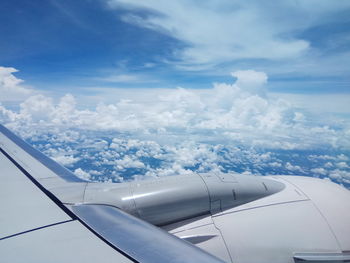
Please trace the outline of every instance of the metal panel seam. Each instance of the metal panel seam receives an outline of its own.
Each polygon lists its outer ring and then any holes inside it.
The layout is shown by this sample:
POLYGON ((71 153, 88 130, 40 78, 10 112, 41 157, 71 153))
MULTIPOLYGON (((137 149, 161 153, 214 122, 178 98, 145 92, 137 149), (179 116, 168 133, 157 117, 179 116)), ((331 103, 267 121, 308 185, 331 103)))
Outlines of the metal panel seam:
POLYGON ((209 223, 193 227, 189 228, 188 228, 174 232, 168 231, 166 231, 172 234, 175 234, 190 230, 196 229, 201 227, 210 225, 214 224, 213 220, 212 219, 212 223, 209 223))
POLYGON ((17 236, 28 233, 38 230, 62 224, 69 222, 75 221, 75 219, 69 219, 71 220, 67 220, 51 224, 39 227, 24 231, 20 232, 0 238, 0 241, 17 236))
POLYGON ((226 241, 220 229, 220 228, 217 227, 214 220, 212 219, 214 227, 217 229, 220 234, 223 241, 228 254, 230 258, 231 263, 233 263, 234 262, 230 251, 228 248, 226 241))
POLYGON ((282 202, 271 204, 262 205, 254 207, 241 209, 242 210, 231 211, 225 212, 218 214, 213 215, 212 217, 218 217, 223 216, 228 214, 237 213, 243 211, 251 210, 254 209, 258 209, 260 208, 273 206, 277 205, 281 205, 285 204, 301 202, 310 201, 310 199, 305 199, 307 200, 297 200, 282 202))
POLYGON ((205 186, 207 191, 209 204, 209 208, 211 208, 211 204, 212 200, 209 189, 206 183, 204 178, 199 174, 198 175, 201 179, 203 182, 205 186))
POLYGON ((305 192, 296 185, 288 180, 289 179, 282 178, 281 179, 286 181, 291 184, 298 189, 308 198, 324 220, 329 228, 329 229, 333 235, 335 239, 338 245, 340 252, 342 249, 341 245, 335 233, 332 228, 327 219, 321 211, 313 201, 309 197, 305 192))

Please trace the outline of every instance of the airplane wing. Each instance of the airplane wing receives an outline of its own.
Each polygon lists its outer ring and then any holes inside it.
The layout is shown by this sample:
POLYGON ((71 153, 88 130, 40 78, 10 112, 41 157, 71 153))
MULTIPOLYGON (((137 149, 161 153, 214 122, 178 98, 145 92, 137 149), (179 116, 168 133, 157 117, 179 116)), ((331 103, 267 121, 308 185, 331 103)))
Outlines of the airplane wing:
MULTIPOLYGON (((222 261, 202 250, 148 223, 130 215, 112 206, 93 204, 78 204, 67 208, 53 189, 59 189, 72 182, 81 185, 82 192, 86 183, 75 176, 71 172, 36 150, 0 124, 0 257, 2 262, 130 262, 222 262, 222 261)), ((79 192, 79 187, 75 189, 79 192)))

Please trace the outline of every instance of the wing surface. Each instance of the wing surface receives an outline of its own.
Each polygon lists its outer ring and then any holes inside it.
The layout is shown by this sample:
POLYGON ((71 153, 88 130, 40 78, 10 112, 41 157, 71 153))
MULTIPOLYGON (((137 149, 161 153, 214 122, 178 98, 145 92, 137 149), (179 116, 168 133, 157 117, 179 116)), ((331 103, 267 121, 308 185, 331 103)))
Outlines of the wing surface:
POLYGON ((50 191, 50 187, 59 185, 63 187, 72 183, 85 184, 78 179, 74 179, 74 175, 70 172, 27 144, 3 126, 0 125, 0 254, 1 262, 129 262, 223 262, 213 256, 194 246, 154 226, 123 212, 116 208, 102 205, 76 205, 72 207, 67 207, 50 191))

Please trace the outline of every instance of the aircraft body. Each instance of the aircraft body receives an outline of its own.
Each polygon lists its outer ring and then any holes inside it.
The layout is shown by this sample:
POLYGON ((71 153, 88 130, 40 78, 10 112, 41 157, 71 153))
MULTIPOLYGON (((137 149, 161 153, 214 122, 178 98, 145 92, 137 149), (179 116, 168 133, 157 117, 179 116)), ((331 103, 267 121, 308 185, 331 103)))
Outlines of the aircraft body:
POLYGON ((250 176, 228 173, 212 173, 165 177, 125 183, 97 183, 81 180, 69 171, 30 146, 0 124, 0 262, 232 262, 237 263, 264 262, 350 262, 350 191, 327 180, 298 176, 250 176))

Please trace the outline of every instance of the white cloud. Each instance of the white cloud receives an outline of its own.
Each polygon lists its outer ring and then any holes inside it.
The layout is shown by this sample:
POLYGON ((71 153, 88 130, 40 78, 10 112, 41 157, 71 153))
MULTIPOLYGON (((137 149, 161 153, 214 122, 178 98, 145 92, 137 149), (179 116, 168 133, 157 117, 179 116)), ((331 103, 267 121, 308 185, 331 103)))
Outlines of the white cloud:
POLYGON ((232 75, 232 76, 237 78, 237 80, 236 85, 243 89, 244 90, 252 92, 253 94, 257 94, 262 95, 264 94, 262 90, 264 84, 265 85, 266 84, 268 79, 267 75, 263 72, 259 72, 252 70, 239 70, 241 71, 236 71, 230 74, 232 75))
POLYGON ((326 162, 324 166, 327 168, 332 168, 334 166, 331 162, 327 162, 327 164, 326 162))
POLYGON ((330 178, 339 182, 345 182, 349 184, 350 184, 350 172, 338 169, 334 169, 336 170, 331 171, 329 175, 330 178))
POLYGON ((134 159, 129 156, 126 156, 122 159, 116 160, 115 163, 118 169, 122 170, 120 169, 131 168, 136 168, 140 169, 141 168, 145 168, 145 166, 141 161, 137 160, 134 159))
POLYGON ((51 116, 51 115, 55 109, 52 98, 47 97, 43 95, 39 94, 39 95, 32 96, 27 99, 22 103, 20 105, 20 114, 23 118, 27 119, 31 119, 34 121, 49 121, 51 116))
POLYGON ((289 103, 284 100, 269 97, 268 94, 262 92, 267 80, 267 76, 264 72, 250 71, 239 71, 232 73, 237 79, 235 84, 216 83, 212 89, 200 90, 191 90, 180 88, 173 90, 157 90, 158 94, 151 90, 148 95, 148 89, 142 90, 147 100, 134 93, 136 99, 132 101, 132 95, 129 100, 122 99, 113 104, 99 104, 93 109, 78 109, 76 98, 69 94, 65 95, 57 103, 51 98, 40 94, 30 97, 20 104, 20 111, 12 111, 0 105, 0 118, 11 127, 23 132, 24 136, 30 137, 27 127, 64 128, 75 128, 91 130, 113 130, 121 132, 132 132, 150 136, 155 134, 160 138, 182 136, 189 133, 197 134, 198 138, 206 138, 210 140, 224 139, 230 141, 270 148, 285 149, 303 149, 328 145, 335 148, 349 148, 350 135, 347 131, 346 121, 336 129, 324 124, 317 125, 309 123, 303 114, 293 108, 289 103))
POLYGON ((34 91, 33 90, 26 87, 22 86, 23 80, 20 79, 14 76, 13 72, 14 73, 18 72, 19 71, 14 68, 10 67, 4 67, 0 66, 0 102, 15 101, 20 101, 26 98, 34 93, 34 91))
POLYGON ((321 175, 327 175, 328 171, 321 167, 319 168, 314 168, 310 170, 313 174, 314 173, 321 175))
MULTIPOLYGON (((140 74, 121 73, 119 74, 109 75, 109 76, 97 78, 95 79, 102 81, 114 83, 132 83, 130 84, 139 83, 153 83, 158 81, 150 78, 150 77, 140 74)), ((151 66, 146 66, 149 67, 151 66)))
POLYGON ((240 59, 252 58, 257 59, 286 59, 297 58, 310 49, 310 42, 296 36, 295 32, 299 32, 321 23, 326 23, 335 18, 330 15, 350 6, 349 1, 342 1, 335 4, 330 1, 276 1, 264 3, 260 1, 234 1, 230 0, 222 1, 185 1, 185 0, 161 2, 154 0, 108 0, 109 6, 113 8, 121 8, 127 10, 128 14, 123 17, 124 21, 142 27, 148 28, 166 34, 183 42, 188 47, 175 51, 175 56, 181 60, 183 66, 198 65, 208 65, 240 59), (140 15, 139 9, 149 11, 147 15, 140 15))
POLYGON ((298 122, 304 122, 306 120, 304 114, 300 112, 295 112, 294 115, 293 121, 298 122))
POLYGON ((71 166, 75 163, 81 159, 79 158, 77 158, 73 156, 69 155, 59 155, 61 156, 56 156, 51 158, 53 159, 62 165, 70 167, 71 166))
POLYGON ((335 160, 336 158, 336 157, 328 155, 311 155, 310 154, 309 159, 313 159, 326 160, 335 160))
POLYGON ((180 51, 178 55, 186 62, 201 64, 226 61, 234 59, 245 58, 283 58, 296 56, 300 54, 308 48, 308 43, 300 39, 284 39, 280 36, 286 32, 282 26, 272 26, 274 21, 270 20, 259 8, 253 8, 247 3, 235 1, 223 1, 221 4, 216 1, 207 2, 189 1, 174 1, 164 4, 152 0, 142 1, 121 1, 109 1, 111 6, 118 7, 120 3, 131 8, 134 6, 151 10, 156 11, 156 15, 150 15, 146 17, 142 17, 132 13, 124 17, 124 21, 155 30, 168 34, 186 43, 189 47, 180 51))
MULTIPOLYGON (((120 182, 124 180, 139 179, 150 177, 193 174, 195 172, 237 172, 245 174, 286 174, 286 169, 288 174, 293 174, 324 177, 329 176, 339 183, 350 183, 347 178, 348 174, 347 168, 334 168, 323 164, 328 161, 340 163, 349 157, 343 154, 321 155, 310 155, 303 151, 296 151, 292 150, 282 151, 278 148, 269 150, 256 148, 249 143, 241 142, 237 144, 228 140, 219 132, 212 140, 206 141, 206 134, 197 134, 197 131, 185 131, 180 129, 170 133, 145 135, 136 131, 130 131, 124 134, 117 130, 91 130, 65 126, 61 129, 53 125, 48 127, 42 122, 30 128, 26 127, 26 133, 30 134, 34 131, 36 135, 31 135, 31 141, 43 152, 68 167, 78 175, 89 180, 105 182, 109 181, 120 182)), ((245 140, 244 135, 240 139, 245 140)))
MULTIPOLYGON (((76 144, 81 146, 70 147, 63 141, 58 143, 47 141, 53 145, 47 147, 54 157, 66 151, 65 156, 69 156, 70 148, 77 149, 75 155, 79 156, 82 163, 89 163, 88 167, 82 167, 78 170, 78 165, 69 166, 79 175, 98 181, 119 181, 152 177, 191 174, 195 172, 233 171, 248 174, 285 174, 287 169, 290 174, 299 174, 311 176, 331 176, 332 180, 342 183, 347 183, 348 172, 341 169, 337 169, 329 171, 322 167, 309 169, 314 165, 320 165, 317 159, 310 157, 311 161, 305 164, 303 159, 308 157, 302 151, 297 154, 293 151, 288 152, 289 159, 285 159, 285 153, 280 154, 279 151, 257 151, 249 147, 237 147, 226 143, 222 144, 215 142, 214 144, 197 142, 192 137, 188 137, 186 141, 173 143, 166 142, 162 144, 155 141, 128 138, 130 134, 126 136, 121 134, 112 139, 109 147, 99 148, 101 137, 113 136, 109 133, 97 132, 92 133, 80 129, 81 139, 76 144), (291 162, 291 158, 301 158, 291 162), (52 149, 54 147, 59 150, 52 149)), ((133 137, 139 138, 140 134, 133 137)))
POLYGON ((297 165, 293 165, 289 162, 287 162, 285 166, 287 170, 294 172, 299 172, 304 173, 304 172, 301 167, 297 165))
POLYGON ((339 162, 335 164, 338 168, 345 169, 346 168, 350 168, 346 162, 339 162))
POLYGON ((299 108, 318 115, 328 113, 335 113, 350 114, 349 100, 350 102, 350 94, 346 93, 316 94, 309 94, 275 93, 270 93, 271 97, 282 99, 289 101, 294 107, 299 108))
POLYGON ((78 177, 84 180, 90 181, 91 179, 91 175, 80 168, 78 168, 74 170, 74 174, 78 177))
POLYGON ((349 161, 350 160, 349 157, 343 154, 339 154, 338 156, 337 154, 337 159, 340 161, 349 161))
POLYGON ((273 167, 282 167, 282 164, 278 162, 273 162, 268 164, 270 165, 268 166, 273 167))

